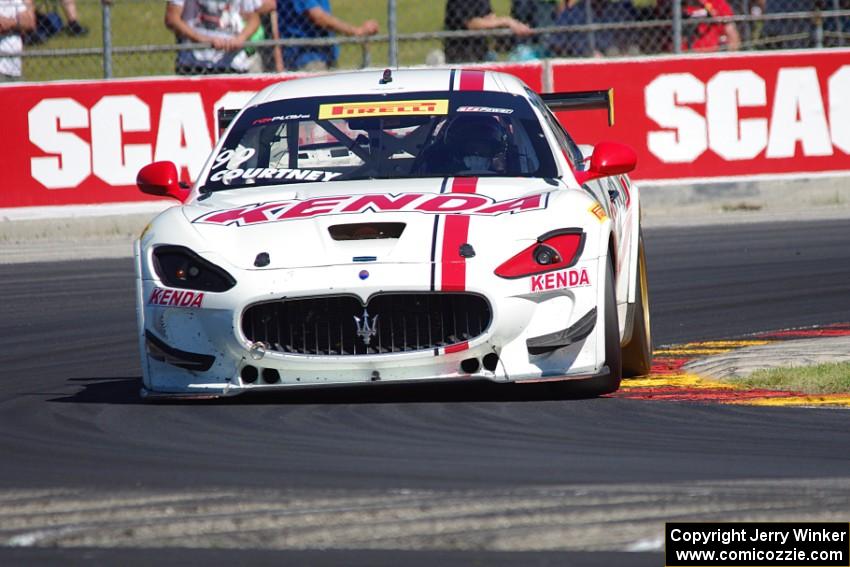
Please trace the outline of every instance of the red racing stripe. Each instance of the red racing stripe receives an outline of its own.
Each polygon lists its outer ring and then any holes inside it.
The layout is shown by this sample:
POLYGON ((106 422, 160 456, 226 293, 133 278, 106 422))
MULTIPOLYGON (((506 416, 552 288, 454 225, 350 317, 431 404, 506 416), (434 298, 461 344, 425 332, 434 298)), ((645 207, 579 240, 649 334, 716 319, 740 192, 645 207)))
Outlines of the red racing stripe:
MULTIPOLYGON (((464 291, 466 281, 466 259, 460 256, 459 251, 461 245, 467 243, 470 219, 468 215, 447 215, 445 219, 441 260, 441 291, 464 291)), ((475 193, 478 179, 474 177, 453 178, 451 193, 465 193, 470 194, 475 193)))
POLYGON ((464 91, 472 90, 477 91, 483 90, 484 85, 485 71, 469 70, 461 70, 460 85, 459 90, 464 91))
POLYGON ((457 177, 453 179, 451 191, 453 193, 460 193, 475 194, 478 180, 477 177, 457 177))

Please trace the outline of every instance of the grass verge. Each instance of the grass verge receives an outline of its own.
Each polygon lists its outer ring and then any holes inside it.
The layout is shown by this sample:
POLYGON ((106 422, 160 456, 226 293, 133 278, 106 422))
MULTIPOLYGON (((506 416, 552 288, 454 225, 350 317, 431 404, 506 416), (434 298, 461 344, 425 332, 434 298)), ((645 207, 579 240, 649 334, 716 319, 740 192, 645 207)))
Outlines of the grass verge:
POLYGON ((809 394, 829 394, 850 392, 850 361, 841 363, 828 363, 812 366, 769 369, 755 371, 747 377, 735 380, 735 383, 746 387, 764 389, 802 392, 809 394))

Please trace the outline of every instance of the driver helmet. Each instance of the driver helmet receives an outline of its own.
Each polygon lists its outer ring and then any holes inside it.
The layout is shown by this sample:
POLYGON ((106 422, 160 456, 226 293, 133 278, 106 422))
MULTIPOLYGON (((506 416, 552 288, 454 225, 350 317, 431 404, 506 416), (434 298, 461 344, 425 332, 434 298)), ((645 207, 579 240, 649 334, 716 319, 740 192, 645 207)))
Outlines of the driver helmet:
POLYGON ((446 132, 446 143, 453 156, 464 164, 465 171, 474 172, 503 172, 505 168, 505 160, 507 141, 507 134, 500 120, 496 116, 481 114, 473 114, 465 115, 461 114, 452 121, 446 132))

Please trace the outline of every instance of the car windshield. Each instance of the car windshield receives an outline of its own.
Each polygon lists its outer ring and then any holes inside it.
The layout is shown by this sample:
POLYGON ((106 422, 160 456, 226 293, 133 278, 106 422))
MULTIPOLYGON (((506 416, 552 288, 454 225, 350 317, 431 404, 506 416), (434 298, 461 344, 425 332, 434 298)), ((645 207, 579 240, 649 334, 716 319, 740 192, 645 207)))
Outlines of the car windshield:
POLYGON ((554 159, 536 116, 525 98, 516 94, 485 92, 426 92, 387 96, 365 95, 345 97, 321 97, 275 101, 251 107, 241 115, 218 152, 201 190, 205 192, 254 186, 348 180, 466 176, 557 177, 557 171, 554 159))

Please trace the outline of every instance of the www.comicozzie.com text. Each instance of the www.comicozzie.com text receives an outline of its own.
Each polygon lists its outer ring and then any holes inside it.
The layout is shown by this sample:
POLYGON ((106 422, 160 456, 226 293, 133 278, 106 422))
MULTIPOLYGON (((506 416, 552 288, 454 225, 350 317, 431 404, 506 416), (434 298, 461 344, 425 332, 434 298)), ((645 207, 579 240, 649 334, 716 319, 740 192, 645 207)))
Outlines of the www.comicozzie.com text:
POLYGON ((694 531, 675 528, 670 532, 670 536, 673 541, 680 541, 692 543, 721 543, 725 545, 734 542, 774 542, 786 544, 793 534, 793 541, 800 542, 841 542, 846 541, 847 531, 821 529, 817 530, 809 528, 773 530, 765 530, 757 528, 750 529, 745 528, 716 529, 708 531, 694 531))

